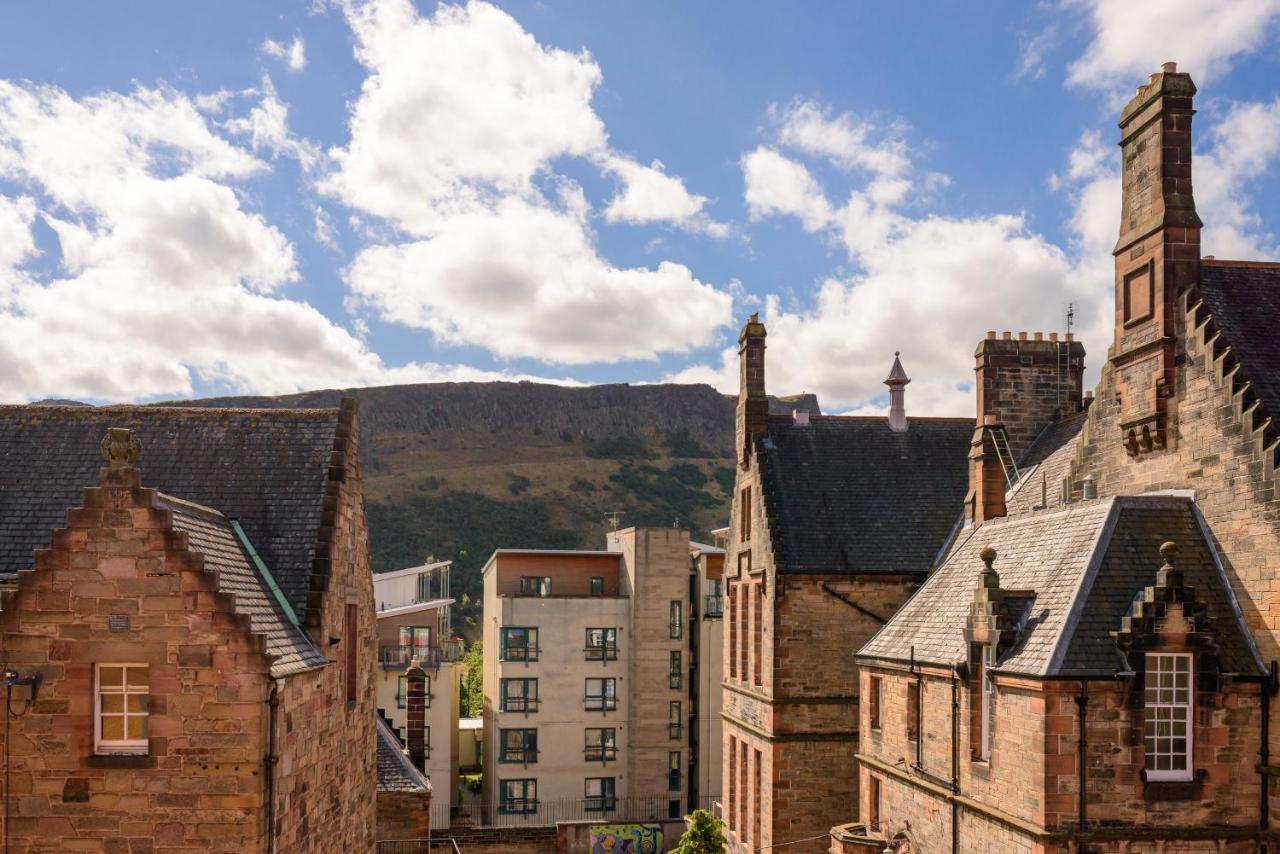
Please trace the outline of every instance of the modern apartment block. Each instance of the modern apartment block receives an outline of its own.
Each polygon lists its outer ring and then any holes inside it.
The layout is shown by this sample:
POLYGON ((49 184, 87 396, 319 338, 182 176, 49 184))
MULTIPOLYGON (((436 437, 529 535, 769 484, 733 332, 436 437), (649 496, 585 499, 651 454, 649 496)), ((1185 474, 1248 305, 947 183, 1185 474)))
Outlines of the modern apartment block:
MULTIPOLYGON (((535 823, 581 817, 644 820, 685 815, 695 790, 703 800, 717 796, 695 772, 706 763, 691 747, 706 743, 699 731, 706 712, 693 698, 715 696, 700 683, 720 684, 718 668, 704 677, 699 653, 705 644, 695 643, 704 580, 694 573, 688 532, 671 528, 632 528, 609 533, 605 551, 497 550, 484 567, 485 801, 495 823, 535 823)), ((708 572, 717 573, 714 547, 705 547, 708 572)))
POLYGON ((449 589, 450 561, 444 561, 374 575, 374 597, 377 607, 378 656, 377 711, 408 752, 410 759, 432 782, 432 799, 437 815, 447 815, 456 798, 459 763, 458 743, 462 641, 452 637, 449 589), (425 675, 422 725, 411 727, 410 682, 415 667, 425 675))
POLYGON ((730 530, 725 528, 715 532, 718 546, 691 543, 691 597, 695 608, 689 634, 689 648, 692 656, 688 676, 691 691, 690 702, 697 715, 696 726, 691 726, 691 757, 694 763, 689 770, 689 810, 699 807, 704 795, 721 794, 723 739, 722 703, 724 602, 723 585, 725 550, 722 545, 730 530))

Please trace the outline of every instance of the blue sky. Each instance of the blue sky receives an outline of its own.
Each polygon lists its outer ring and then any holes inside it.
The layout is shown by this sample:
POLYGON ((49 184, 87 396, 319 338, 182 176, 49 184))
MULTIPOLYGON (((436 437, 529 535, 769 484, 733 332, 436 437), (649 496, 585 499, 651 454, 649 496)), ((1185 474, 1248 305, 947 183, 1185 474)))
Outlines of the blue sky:
POLYGON ((1080 0, 1035 4, 503 3, 353 2, 132 4, 128 16, 100 5, 45 3, 6 8, 0 28, 0 399, 136 400, 418 381, 524 378, 577 382, 701 381, 732 389, 735 332, 745 314, 760 310, 770 329, 770 390, 817 392, 828 411, 878 411, 895 349, 913 377, 907 409, 918 414, 966 414, 971 408, 972 347, 987 329, 1059 330, 1069 301, 1095 368, 1104 356, 1118 195, 1115 118, 1128 93, 1168 59, 1197 79, 1196 186, 1208 254, 1274 258, 1280 123, 1275 0, 1231 0, 1206 13, 1197 2, 1080 0))

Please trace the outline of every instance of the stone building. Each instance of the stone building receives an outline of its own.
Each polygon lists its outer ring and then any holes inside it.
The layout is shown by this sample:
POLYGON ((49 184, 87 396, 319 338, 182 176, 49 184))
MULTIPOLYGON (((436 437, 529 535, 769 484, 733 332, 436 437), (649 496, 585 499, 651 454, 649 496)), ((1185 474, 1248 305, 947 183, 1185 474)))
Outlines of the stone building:
POLYGON ((315 851, 369 850, 375 835, 374 618, 354 404, 346 400, 339 409, 254 411, 152 407, 0 407, 0 570, 7 584, 0 615, 0 641, 10 713, 3 737, 6 782, 3 839, 15 850, 315 851))
MULTIPOLYGON (((706 683, 719 684, 715 658, 703 663, 691 633, 708 631, 697 618, 698 591, 716 571, 715 547, 691 546, 687 531, 674 528, 631 528, 609 533, 606 549, 598 551, 497 550, 484 567, 484 767, 486 813, 478 819, 489 824, 523 826, 597 817, 602 821, 655 821, 681 817, 690 809, 692 792, 708 781, 696 772, 713 752, 698 736, 703 730, 697 699, 706 683), (713 668, 703 680, 702 667, 713 668)), ((706 805, 720 793, 701 791, 695 796, 706 805)))
POLYGON ((852 652, 872 636, 914 591, 958 531, 967 482, 966 456, 974 426, 973 419, 907 417, 903 390, 909 380, 897 359, 890 373, 891 411, 887 417, 832 417, 799 406, 771 415, 765 384, 765 328, 753 314, 740 335, 740 388, 736 426, 737 480, 725 561, 722 812, 733 851, 754 851, 780 845, 797 852, 826 850, 825 835, 858 800, 858 680, 852 652))
POLYGON ((1280 515, 1276 478, 1280 401, 1280 264, 1201 258, 1191 170, 1194 83, 1171 62, 1142 86, 1121 113, 1122 217, 1115 257, 1115 331, 1092 404, 1081 416, 1045 420, 1038 436, 1012 467, 1001 443, 1014 435, 1008 395, 988 407, 990 384, 979 382, 979 424, 972 444, 966 526, 944 564, 907 606, 861 652, 862 690, 876 692, 880 707, 863 711, 864 727, 882 726, 863 750, 861 823, 875 825, 901 851, 1257 851, 1277 845, 1274 679, 1280 609, 1274 603, 1280 515))

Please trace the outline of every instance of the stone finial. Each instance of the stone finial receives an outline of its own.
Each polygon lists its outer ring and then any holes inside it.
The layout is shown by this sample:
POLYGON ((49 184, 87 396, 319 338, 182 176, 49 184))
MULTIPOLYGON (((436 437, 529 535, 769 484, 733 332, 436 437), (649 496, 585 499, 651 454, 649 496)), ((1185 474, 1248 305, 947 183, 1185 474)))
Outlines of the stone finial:
POLYGON ((1173 566, 1179 551, 1177 543, 1173 541, 1164 541, 1159 548, 1159 553, 1164 558, 1166 565, 1173 566))
POLYGON ((100 445, 100 450, 110 469, 130 468, 136 466, 141 454, 142 448, 140 440, 127 428, 112 427, 108 429, 100 445))
POLYGON ((900 352, 895 352, 895 358, 888 377, 883 381, 890 389, 890 407, 888 415, 888 426, 895 432, 904 432, 910 427, 905 411, 905 387, 911 380, 907 375, 900 361, 900 352))

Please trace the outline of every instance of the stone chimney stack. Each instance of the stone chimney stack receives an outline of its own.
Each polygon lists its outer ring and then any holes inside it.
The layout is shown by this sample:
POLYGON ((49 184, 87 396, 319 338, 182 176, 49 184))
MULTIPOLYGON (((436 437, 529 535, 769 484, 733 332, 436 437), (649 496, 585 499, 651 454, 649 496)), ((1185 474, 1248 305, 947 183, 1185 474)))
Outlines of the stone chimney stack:
POLYGON ((745 467, 749 452, 751 437, 762 435, 767 428, 769 406, 765 386, 765 346, 766 330, 754 312, 742 329, 739 337, 740 389, 735 421, 735 441, 740 463, 745 467))
POLYGON ((426 761, 426 674, 415 662, 406 670, 406 712, 407 716, 406 731, 407 735, 406 739, 409 758, 414 766, 425 773, 426 761))
POLYGON ((899 358, 900 353, 895 351, 895 358, 890 372, 884 383, 890 388, 890 406, 888 416, 888 426, 895 432, 904 432, 909 428, 905 410, 905 386, 911 382, 902 366, 899 358))
POLYGON ((1007 515, 1006 494, 1008 483, 996 440, 996 433, 1003 431, 1005 427, 993 416, 986 416, 985 421, 977 425, 974 432, 969 455, 970 488, 966 500, 966 520, 973 525, 979 525, 987 520, 1007 515))
POLYGON ((1192 188, 1192 121, 1195 86, 1188 74, 1177 72, 1176 63, 1168 62, 1141 87, 1122 111, 1119 124, 1123 165, 1121 230, 1115 249, 1115 331, 1111 359, 1120 406, 1121 440, 1133 456, 1163 449, 1167 443, 1168 399, 1173 395, 1176 346, 1175 311, 1179 295, 1199 281, 1201 221, 1196 212, 1192 188))
POLYGON ((975 384, 977 396, 977 417, 979 424, 990 415, 1006 428, 1009 448, 1015 460, 1026 450, 1047 424, 1083 411, 1084 346, 1069 333, 1061 337, 1056 333, 1003 333, 998 337, 996 331, 990 331, 976 349, 975 384))

